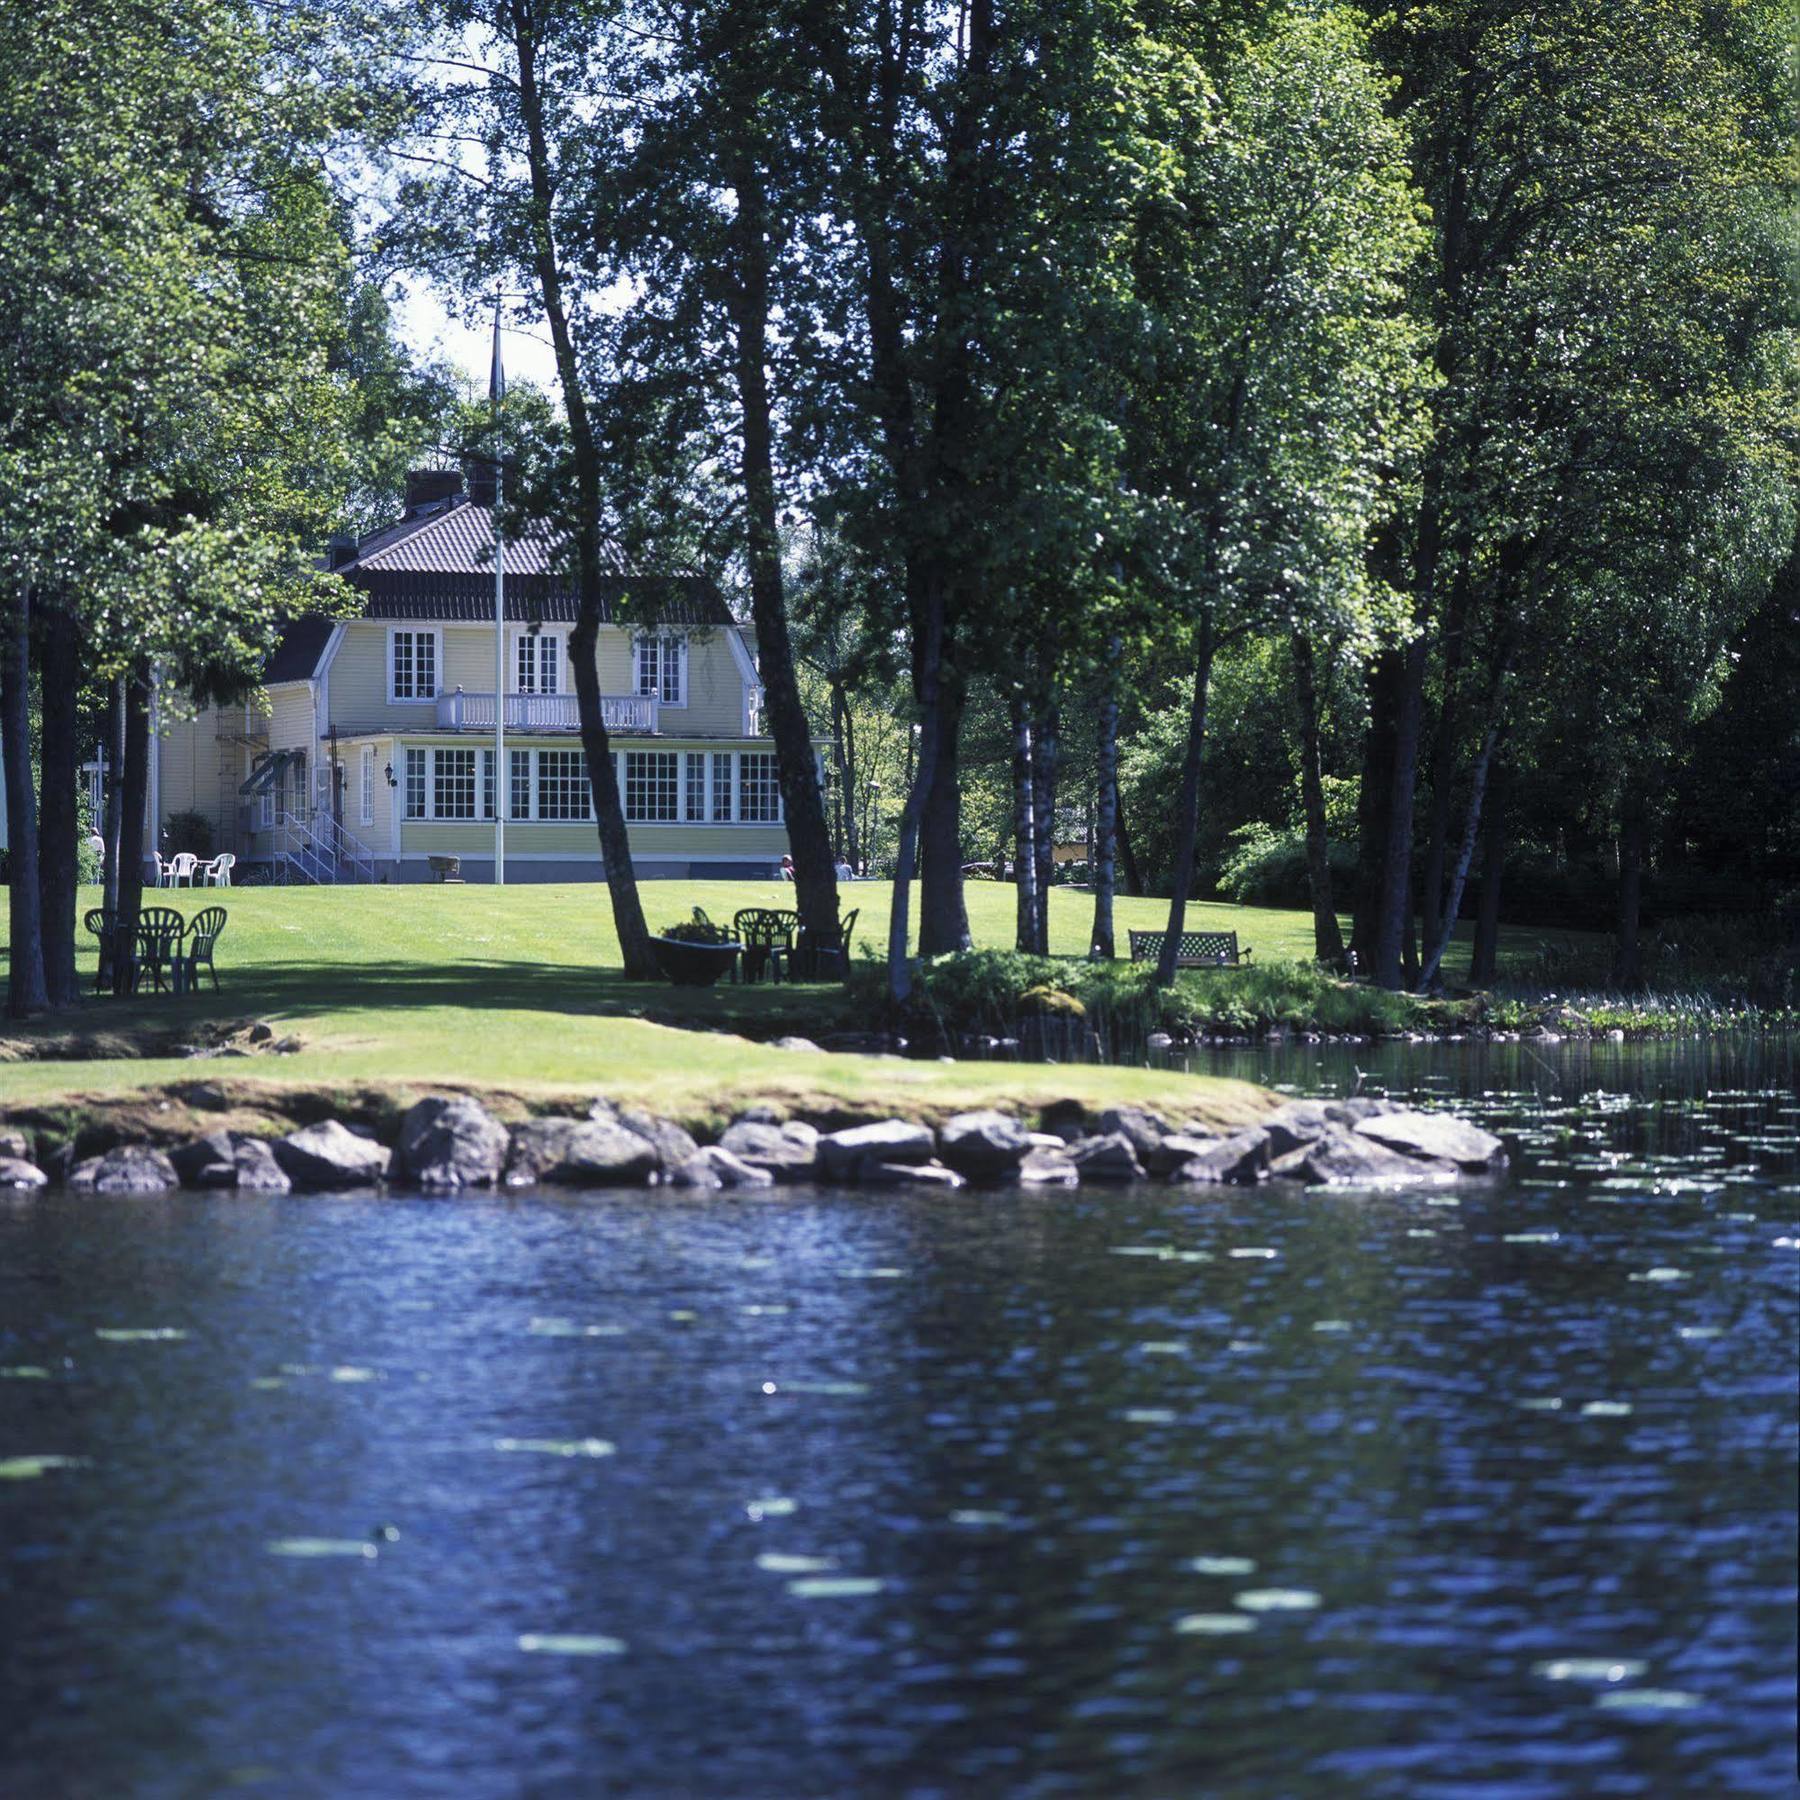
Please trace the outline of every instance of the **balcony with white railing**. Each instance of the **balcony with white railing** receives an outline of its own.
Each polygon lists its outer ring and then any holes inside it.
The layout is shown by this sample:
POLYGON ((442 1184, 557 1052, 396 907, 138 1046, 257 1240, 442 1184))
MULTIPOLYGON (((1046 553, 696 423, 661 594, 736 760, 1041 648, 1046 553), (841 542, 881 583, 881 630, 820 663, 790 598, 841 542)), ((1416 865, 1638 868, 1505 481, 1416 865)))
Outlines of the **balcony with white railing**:
MULTIPOLYGON (((576 733, 580 728, 576 695, 523 693, 504 696, 506 729, 526 733, 576 733)), ((495 695, 491 692, 469 692, 459 687, 436 699, 436 723, 439 730, 492 733, 495 725, 495 695)), ((646 735, 658 732, 659 700, 653 696, 602 695, 602 718, 609 734, 646 735)))

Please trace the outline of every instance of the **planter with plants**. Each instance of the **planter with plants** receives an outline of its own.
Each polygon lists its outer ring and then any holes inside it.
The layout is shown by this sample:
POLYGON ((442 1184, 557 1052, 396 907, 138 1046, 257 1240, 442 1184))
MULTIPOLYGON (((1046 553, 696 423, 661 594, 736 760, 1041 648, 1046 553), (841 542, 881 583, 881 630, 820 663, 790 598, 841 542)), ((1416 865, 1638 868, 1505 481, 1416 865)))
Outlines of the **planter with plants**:
POLYGON ((743 946, 723 928, 700 916, 691 921, 675 924, 650 938, 658 964, 665 977, 676 985, 707 987, 731 970, 743 946))

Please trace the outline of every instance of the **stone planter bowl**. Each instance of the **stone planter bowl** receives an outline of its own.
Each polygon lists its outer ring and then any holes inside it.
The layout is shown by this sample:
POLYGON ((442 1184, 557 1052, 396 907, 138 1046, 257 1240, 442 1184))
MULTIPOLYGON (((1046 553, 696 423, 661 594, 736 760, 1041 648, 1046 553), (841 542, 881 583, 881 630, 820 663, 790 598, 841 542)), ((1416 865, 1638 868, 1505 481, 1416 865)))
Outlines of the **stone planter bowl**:
POLYGON ((711 944, 685 941, 654 935, 650 939, 661 972, 674 985, 709 987, 730 970, 743 945, 735 941, 711 944))

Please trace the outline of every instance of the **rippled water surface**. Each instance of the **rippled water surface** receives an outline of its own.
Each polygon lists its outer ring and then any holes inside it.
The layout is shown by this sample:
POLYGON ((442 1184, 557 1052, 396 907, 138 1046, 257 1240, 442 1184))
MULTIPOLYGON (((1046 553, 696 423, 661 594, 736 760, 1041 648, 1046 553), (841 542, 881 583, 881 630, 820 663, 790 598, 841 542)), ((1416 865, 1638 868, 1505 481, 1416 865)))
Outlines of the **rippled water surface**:
POLYGON ((1402 1199, 1265 1190, 949 1198, 816 1191, 745 1201, 625 1194, 578 1200, 60 1200, 0 1204, 0 1793, 33 1795, 380 1794, 1434 1796, 1783 1795, 1795 1780, 1796 1335, 1800 1281, 1800 1121, 1792 1049, 1295 1051, 1232 1067, 1305 1091, 1389 1088, 1458 1102, 1518 1133, 1524 1156, 1509 1183, 1402 1199))

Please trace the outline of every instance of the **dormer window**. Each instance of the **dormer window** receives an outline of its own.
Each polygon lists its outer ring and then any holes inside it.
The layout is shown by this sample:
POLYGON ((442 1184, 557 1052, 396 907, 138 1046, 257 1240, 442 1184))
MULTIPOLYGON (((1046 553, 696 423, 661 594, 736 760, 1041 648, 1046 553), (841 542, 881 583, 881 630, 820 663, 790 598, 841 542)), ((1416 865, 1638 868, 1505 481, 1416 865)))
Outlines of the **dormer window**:
POLYGON ((516 691, 522 694, 554 695, 560 692, 561 635, 556 632, 522 633, 516 641, 515 669, 516 691))
POLYGON ((687 644, 685 637, 671 634, 639 636, 635 648, 635 691, 638 697, 658 699, 663 706, 686 706, 687 644))

